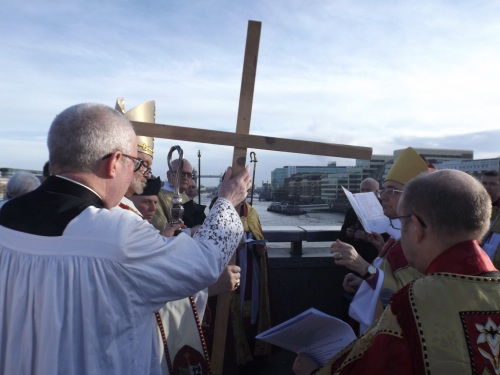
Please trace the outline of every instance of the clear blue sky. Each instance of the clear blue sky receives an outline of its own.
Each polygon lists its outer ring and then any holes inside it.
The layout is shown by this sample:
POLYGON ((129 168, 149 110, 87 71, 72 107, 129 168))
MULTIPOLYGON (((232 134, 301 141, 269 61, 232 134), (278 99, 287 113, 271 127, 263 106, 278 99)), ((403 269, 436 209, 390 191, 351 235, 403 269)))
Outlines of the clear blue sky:
MULTIPOLYGON (((251 128, 253 134, 373 147, 374 154, 392 154, 393 150, 409 146, 472 149, 476 158, 499 157, 500 129, 500 1, 400 1, 374 0, 356 1, 212 0, 166 1, 51 1, 7 1, 2 4, 0 30, 0 78, 1 86, 0 167, 40 169, 47 158, 46 135, 53 117, 68 106, 82 102, 97 102, 114 106, 117 97, 124 97, 127 110, 148 100, 156 100, 158 123, 228 131, 235 130, 248 19, 262 21, 262 29, 251 128)), ((164 179, 168 149, 175 144, 180 144, 187 158, 197 167, 197 150, 202 151, 202 173, 219 174, 231 163, 232 148, 157 139, 153 172, 164 179)), ((353 160, 254 150, 258 158, 256 181, 270 180, 270 171, 284 165, 324 165, 335 159, 339 165, 353 165, 353 160)))

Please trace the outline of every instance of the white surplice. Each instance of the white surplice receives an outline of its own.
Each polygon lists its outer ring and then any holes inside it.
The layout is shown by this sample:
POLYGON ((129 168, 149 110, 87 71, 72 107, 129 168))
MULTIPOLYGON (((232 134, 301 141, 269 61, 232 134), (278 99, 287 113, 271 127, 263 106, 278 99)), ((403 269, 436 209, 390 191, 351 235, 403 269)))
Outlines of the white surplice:
MULTIPOLYGON (((360 327, 359 328, 360 334, 364 333, 370 325, 374 322, 376 309, 377 305, 379 301, 384 279, 384 272, 379 268, 384 258, 378 257, 371 263, 378 269, 378 278, 375 288, 372 288, 364 279, 361 283, 349 306, 349 316, 360 323, 360 327)), ((385 230, 390 236, 396 240, 399 240, 401 236, 401 229, 395 229, 390 226, 385 230)), ((393 221, 396 227, 401 227, 400 219, 394 219, 393 221)))
POLYGON ((137 215, 119 208, 109 210, 88 207, 68 224, 62 236, 50 237, 27 234, 0 227, 0 322, 5 322, 0 333, 0 373, 9 374, 45 373, 50 374, 160 374, 160 369, 152 313, 161 308, 166 302, 186 297, 213 284, 226 266, 243 235, 243 228, 238 214, 227 200, 219 199, 193 238, 183 234, 170 239, 163 238, 156 229, 137 215))

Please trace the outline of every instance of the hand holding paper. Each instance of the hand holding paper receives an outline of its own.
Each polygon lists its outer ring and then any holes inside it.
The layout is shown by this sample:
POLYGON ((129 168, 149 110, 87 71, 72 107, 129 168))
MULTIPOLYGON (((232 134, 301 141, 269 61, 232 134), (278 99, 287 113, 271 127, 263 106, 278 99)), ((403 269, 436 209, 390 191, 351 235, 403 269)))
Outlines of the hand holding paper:
POLYGON ((353 194, 343 187, 342 188, 365 230, 368 233, 376 232, 377 233, 382 233, 386 232, 390 222, 388 218, 384 215, 382 206, 381 206, 380 202, 373 192, 359 193, 353 194))
POLYGON ((337 318, 328 315, 314 308, 310 308, 297 316, 274 327, 256 336, 256 338, 284 348, 297 353, 304 353, 309 355, 317 362, 322 365, 328 362, 333 356, 339 352, 356 338, 353 330, 348 324, 337 318))

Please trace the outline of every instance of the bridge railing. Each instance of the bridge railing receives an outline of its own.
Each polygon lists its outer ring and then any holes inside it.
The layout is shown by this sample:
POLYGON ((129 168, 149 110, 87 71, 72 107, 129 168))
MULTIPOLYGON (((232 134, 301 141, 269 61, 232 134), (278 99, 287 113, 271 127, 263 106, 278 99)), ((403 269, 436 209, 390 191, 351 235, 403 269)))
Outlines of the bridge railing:
MULTIPOLYGON (((341 226, 265 226, 263 229, 264 238, 270 243, 290 243, 290 255, 299 257, 303 255, 303 243, 306 242, 314 243, 321 242, 325 242, 325 247, 328 247, 330 243, 334 241, 339 237, 341 226)), ((273 247, 269 243, 269 247, 273 247)))
POLYGON ((348 304, 342 285, 345 276, 348 272, 347 268, 336 265, 329 250, 330 245, 339 237, 341 226, 265 226, 262 231, 268 242, 268 277, 272 299, 274 324, 280 323, 302 312, 310 307, 314 307, 326 313, 344 320, 348 318, 347 313, 348 304), (291 244, 289 248, 282 248, 287 243, 291 244))

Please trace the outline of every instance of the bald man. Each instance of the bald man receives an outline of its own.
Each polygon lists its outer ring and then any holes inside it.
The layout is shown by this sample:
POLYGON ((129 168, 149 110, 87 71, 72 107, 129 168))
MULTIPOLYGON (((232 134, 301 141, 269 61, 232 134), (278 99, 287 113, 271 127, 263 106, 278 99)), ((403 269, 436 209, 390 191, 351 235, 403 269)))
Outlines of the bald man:
POLYGON ((384 314, 369 329, 364 335, 352 343, 322 367, 306 354, 298 355, 293 368, 296 375, 353 374, 492 374, 498 372, 498 349, 497 342, 500 317, 500 274, 478 243, 488 228, 491 209, 489 195, 479 181, 463 172, 454 170, 439 170, 418 176, 406 185, 398 206, 396 219, 401 227, 401 238, 404 254, 409 264, 424 275, 394 294, 384 314))

